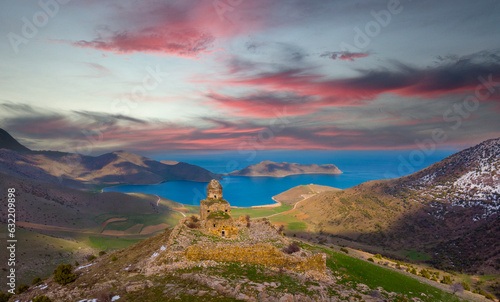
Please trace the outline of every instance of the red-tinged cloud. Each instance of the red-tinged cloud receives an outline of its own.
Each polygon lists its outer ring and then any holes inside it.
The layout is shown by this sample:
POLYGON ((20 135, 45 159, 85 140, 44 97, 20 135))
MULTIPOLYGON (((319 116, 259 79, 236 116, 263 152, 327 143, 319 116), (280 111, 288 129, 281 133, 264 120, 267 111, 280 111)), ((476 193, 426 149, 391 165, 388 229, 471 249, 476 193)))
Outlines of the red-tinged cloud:
POLYGON ((144 3, 139 7, 134 5, 116 10, 115 15, 109 18, 116 21, 107 31, 100 30, 96 38, 89 40, 82 40, 70 43, 75 46, 100 50, 117 54, 144 53, 160 55, 188 57, 193 57, 215 51, 219 48, 215 43, 217 39, 234 37, 243 34, 254 32, 263 26, 263 18, 252 15, 257 11, 264 11, 272 5, 265 1, 242 2, 237 4, 233 3, 222 7, 211 1, 179 1, 174 3, 154 2, 144 3))
POLYGON ((354 77, 333 79, 318 73, 313 68, 298 68, 241 76, 241 72, 232 75, 223 84, 235 86, 245 86, 254 88, 272 90, 283 93, 291 93, 304 96, 319 97, 325 105, 359 105, 375 99, 383 94, 392 94, 409 97, 433 98, 452 95, 479 95, 485 96, 478 100, 496 100, 495 93, 500 85, 500 60, 478 61, 471 57, 464 57, 454 63, 425 68, 416 68, 398 62, 391 69, 387 68, 372 70, 358 70, 359 75, 354 77))
POLYGON ((280 116, 290 116, 303 115, 318 112, 312 97, 298 95, 287 93, 286 94, 280 93, 261 92, 238 97, 234 97, 215 93, 211 93, 207 95, 211 104, 225 112, 233 116, 259 118, 272 118, 280 116))
POLYGON ((342 60, 353 61, 360 58, 368 57, 370 53, 361 53, 347 52, 343 51, 345 52, 326 52, 320 55, 320 57, 325 57, 329 58, 333 60, 338 60, 336 59, 342 60))

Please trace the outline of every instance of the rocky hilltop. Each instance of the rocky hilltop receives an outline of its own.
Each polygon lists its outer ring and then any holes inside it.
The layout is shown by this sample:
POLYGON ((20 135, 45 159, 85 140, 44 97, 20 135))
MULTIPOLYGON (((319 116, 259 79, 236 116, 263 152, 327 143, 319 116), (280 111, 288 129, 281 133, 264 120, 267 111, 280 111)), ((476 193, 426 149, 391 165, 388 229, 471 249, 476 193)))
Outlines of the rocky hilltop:
POLYGON ((326 192, 318 194, 301 203, 297 208, 309 216, 307 222, 317 226, 318 230, 326 235, 344 238, 396 251, 401 250, 417 250, 429 256, 429 261, 439 268, 456 271, 464 271, 475 273, 493 274, 500 272, 500 247, 497 242, 500 235, 500 169, 500 139, 492 139, 457 153, 423 170, 399 179, 374 181, 369 182, 337 192, 326 192))
POLYGON ((181 162, 166 164, 141 156, 124 151, 118 151, 97 156, 87 156, 79 154, 48 151, 32 151, 20 144, 6 132, 0 129, 0 169, 3 173, 22 178, 32 179, 64 185, 69 187, 90 189, 119 184, 153 184, 171 180, 183 180, 207 182, 212 178, 220 179, 220 176, 200 167, 181 162))
POLYGON ((283 177, 292 175, 307 174, 341 174, 342 171, 332 164, 325 165, 321 165, 311 164, 310 165, 294 163, 285 163, 287 162, 278 163, 270 161, 264 161, 257 164, 249 166, 241 170, 231 172, 229 175, 259 177, 257 176, 274 177, 283 177))
POLYGON ((411 278, 325 249, 312 246, 306 243, 294 241, 284 236, 282 229, 274 225, 266 218, 252 219, 248 216, 232 217, 230 204, 223 198, 221 184, 212 179, 207 188, 207 198, 200 202, 200 214, 182 218, 175 227, 123 250, 109 253, 100 253, 100 258, 75 267, 68 264, 60 266, 49 279, 41 280, 10 299, 17 301, 31 301, 44 296, 51 301, 264 301, 274 302, 295 301, 409 301, 410 296, 415 301, 459 301, 451 295, 432 287, 423 285, 411 278), (359 280, 366 280, 367 273, 376 276, 378 281, 396 276, 409 288, 401 290, 398 285, 384 284, 399 292, 387 290, 376 281, 370 287, 359 280))

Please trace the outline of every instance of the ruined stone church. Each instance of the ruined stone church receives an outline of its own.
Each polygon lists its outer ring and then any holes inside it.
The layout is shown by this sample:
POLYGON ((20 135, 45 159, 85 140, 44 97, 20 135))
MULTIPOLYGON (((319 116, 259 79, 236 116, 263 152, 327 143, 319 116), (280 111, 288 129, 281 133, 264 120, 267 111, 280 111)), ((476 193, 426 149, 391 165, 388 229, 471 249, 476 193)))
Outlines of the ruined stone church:
POLYGON ((200 214, 201 226, 207 233, 224 238, 233 238, 238 237, 238 229, 245 219, 243 216, 238 219, 234 219, 231 215, 231 208, 229 203, 223 199, 222 185, 217 180, 213 179, 210 182, 207 187, 207 198, 200 201, 200 214))

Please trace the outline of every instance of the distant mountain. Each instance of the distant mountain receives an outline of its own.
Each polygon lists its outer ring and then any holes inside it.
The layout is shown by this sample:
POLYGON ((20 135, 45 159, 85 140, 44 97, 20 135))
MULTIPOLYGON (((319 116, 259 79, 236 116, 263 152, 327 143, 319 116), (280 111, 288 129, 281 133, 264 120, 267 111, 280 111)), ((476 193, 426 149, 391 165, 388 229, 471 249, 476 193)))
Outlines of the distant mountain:
POLYGON ((332 164, 324 165, 319 165, 313 164, 309 165, 293 163, 278 163, 270 161, 264 161, 257 164, 249 166, 241 170, 231 172, 229 175, 242 176, 256 176, 279 177, 283 177, 291 175, 306 174, 341 174, 342 172, 336 166, 332 164))
POLYGON ((0 149, 6 149, 21 152, 30 152, 31 150, 21 144, 15 139, 7 132, 4 130, 0 128, 0 149))
POLYGON ((417 250, 429 255, 433 264, 441 268, 459 271, 482 272, 487 274, 500 272, 500 246, 498 242, 500 235, 500 139, 493 139, 457 153, 423 170, 408 176, 391 180, 372 181, 338 192, 324 192, 310 198, 296 208, 310 216, 307 221, 316 226, 321 233, 349 239, 398 251, 405 250, 417 250))
POLYGON ((31 151, 18 143, 4 130, 2 136, 5 145, 16 149, 0 148, 0 170, 4 173, 23 178, 39 180, 63 185, 75 188, 82 188, 91 189, 120 184, 153 184, 171 180, 182 180, 207 182, 213 179, 220 179, 220 176, 200 167, 186 163, 166 164, 144 157, 124 151, 119 151, 105 154, 96 157, 77 154, 49 151, 31 151), (17 150, 27 150, 30 152, 21 152, 17 150))

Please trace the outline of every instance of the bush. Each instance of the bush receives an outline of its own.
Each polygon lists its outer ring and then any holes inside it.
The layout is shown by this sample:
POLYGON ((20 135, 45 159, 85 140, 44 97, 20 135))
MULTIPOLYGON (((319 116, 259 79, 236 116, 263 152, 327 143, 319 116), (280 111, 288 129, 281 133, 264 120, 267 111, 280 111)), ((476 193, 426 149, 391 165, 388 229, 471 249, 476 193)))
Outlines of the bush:
POLYGON ((281 234, 283 231, 285 227, 283 226, 285 225, 280 225, 278 230, 278 234, 281 234))
POLYGON ((40 296, 38 296, 33 299, 32 302, 52 302, 52 300, 46 296, 44 295, 40 296))
POLYGON ((377 254, 373 257, 378 259, 382 259, 384 258, 380 255, 382 254, 377 254))
POLYGON ((185 223, 187 227, 192 228, 190 229, 195 229, 200 227, 200 225, 198 217, 194 215, 191 215, 186 221, 185 223))
POLYGON ((443 276, 442 281, 441 279, 441 283, 451 285, 452 283, 451 277, 449 276, 443 276))
POLYGON ((111 258, 111 262, 112 260, 113 262, 118 260, 117 256, 115 255, 114 254, 111 258))
POLYGON ((371 262, 374 262, 374 260, 375 259, 371 258, 366 259, 371 262))
POLYGON ((75 266, 79 266, 80 265, 78 261, 75 261, 75 266))
POLYGON ((417 271, 416 268, 412 268, 410 271, 411 274, 417 275, 417 271))
POLYGON ((344 253, 348 254, 349 252, 346 248, 342 247, 341 249, 340 247, 340 251, 344 252, 344 253))
POLYGON ((20 294, 25 292, 29 289, 29 285, 23 284, 21 285, 19 285, 16 291, 16 294, 20 294))
POLYGON ((283 248, 283 252, 287 254, 291 254, 300 250, 300 246, 299 246, 298 242, 292 242, 287 246, 283 248))
POLYGON ((102 256, 106 254, 106 252, 105 251, 101 251, 97 254, 100 256, 102 256))
POLYGON ((486 296, 484 297, 491 300, 495 300, 495 295, 494 297, 491 293, 487 293, 483 296, 486 296))
POLYGON ((2 291, 0 291, 0 302, 8 302, 8 301, 12 296, 13 295, 9 293, 5 293, 2 291))
POLYGON ((465 282, 462 282, 463 289, 469 291, 470 291, 470 286, 467 282, 463 281, 465 282))
POLYGON ((428 271, 424 269, 423 268, 420 272, 420 275, 425 278, 430 279, 431 275, 430 275, 429 271, 428 271))
POLYGON ((90 261, 88 262, 95 260, 97 257, 94 255, 91 255, 87 256, 87 261, 90 261))
POLYGON ((72 273, 72 265, 70 264, 60 264, 54 271, 54 281, 61 285, 65 285, 72 282, 76 280, 76 276, 72 273))
POLYGON ((32 284, 33 285, 40 285, 42 283, 42 279, 39 277, 37 277, 33 279, 32 284))

